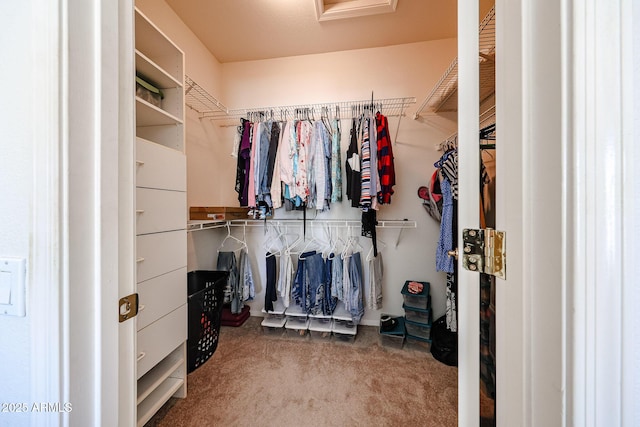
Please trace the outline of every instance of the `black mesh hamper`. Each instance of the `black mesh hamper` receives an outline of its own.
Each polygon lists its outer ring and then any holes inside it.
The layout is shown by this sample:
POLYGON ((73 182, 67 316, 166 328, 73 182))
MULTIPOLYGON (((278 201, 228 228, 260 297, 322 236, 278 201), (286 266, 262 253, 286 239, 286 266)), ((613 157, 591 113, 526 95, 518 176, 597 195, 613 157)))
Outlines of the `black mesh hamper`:
POLYGON ((209 359, 216 350, 218 343, 225 288, 229 273, 225 271, 217 271, 197 270, 188 273, 188 315, 187 366, 189 374, 209 359))

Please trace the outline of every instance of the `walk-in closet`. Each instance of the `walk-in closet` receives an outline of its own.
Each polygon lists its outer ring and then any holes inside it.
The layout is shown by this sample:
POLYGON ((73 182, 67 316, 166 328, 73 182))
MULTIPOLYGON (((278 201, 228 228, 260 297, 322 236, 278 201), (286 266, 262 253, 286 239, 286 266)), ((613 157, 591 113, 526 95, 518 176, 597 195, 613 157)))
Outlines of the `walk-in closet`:
POLYGON ((497 426, 634 425, 640 417, 640 310, 639 264, 640 136, 640 9, 634 0, 32 0, 0 2, 1 32, 6 60, 0 70, 3 81, 0 236, 0 426, 451 426, 474 427, 497 426))
MULTIPOLYGON (((384 424, 457 425, 457 273, 455 247, 458 180, 457 6, 417 0, 373 1, 242 2, 227 0, 206 4, 177 0, 135 1, 136 131, 136 257, 139 306, 137 339, 137 425, 248 424, 268 413, 269 402, 283 404, 272 390, 295 390, 301 380, 301 404, 291 406, 291 425, 308 425, 294 419, 332 411, 339 401, 349 403, 322 417, 321 425, 341 425, 340 418, 376 416, 384 424), (387 390, 380 403, 364 396, 365 407, 352 402, 378 387, 387 390), (280 372, 295 372, 303 362, 326 366, 325 370, 308 367, 298 380, 280 372), (235 377, 249 385, 241 392, 233 384, 235 377), (410 17, 431 15, 428 25, 410 17), (230 389, 210 388, 221 380, 230 389), (415 402, 402 394, 413 388, 415 402), (439 354, 431 348, 435 332, 439 354)), ((479 150, 481 162, 481 228, 494 227, 495 137, 495 13, 492 0, 481 1, 475 31, 479 32, 480 103, 479 150)), ((481 281, 480 405, 482 425, 495 425, 495 284, 489 275, 481 281)), ((286 425, 281 414, 270 414, 275 425, 286 425)))

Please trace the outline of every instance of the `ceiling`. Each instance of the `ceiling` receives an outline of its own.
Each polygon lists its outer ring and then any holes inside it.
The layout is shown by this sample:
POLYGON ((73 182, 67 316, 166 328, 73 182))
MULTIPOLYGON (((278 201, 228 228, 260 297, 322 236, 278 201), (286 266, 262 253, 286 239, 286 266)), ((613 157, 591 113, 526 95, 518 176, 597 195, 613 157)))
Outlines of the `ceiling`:
MULTIPOLYGON (((324 6, 328 9, 337 2, 343 5, 367 2, 395 2, 391 0, 174 0, 165 0, 169 5, 221 63, 263 59, 385 46, 456 37, 456 18, 457 0, 398 0, 395 12, 353 17, 346 19, 318 20, 316 8, 324 6)), ((480 0, 480 21, 493 5, 493 0, 480 0)))

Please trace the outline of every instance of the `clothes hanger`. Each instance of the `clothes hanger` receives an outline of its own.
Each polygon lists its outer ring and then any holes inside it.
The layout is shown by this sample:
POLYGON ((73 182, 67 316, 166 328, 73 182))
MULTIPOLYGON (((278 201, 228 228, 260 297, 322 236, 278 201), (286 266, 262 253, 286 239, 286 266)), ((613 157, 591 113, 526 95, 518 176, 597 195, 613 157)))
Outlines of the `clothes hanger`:
MULTIPOLYGON (((380 253, 383 249, 387 247, 386 243, 379 239, 376 239, 377 248, 377 252, 380 253), (381 248, 380 244, 381 245, 383 246, 381 248)), ((365 258, 367 262, 372 260, 374 257, 372 256, 374 247, 373 246, 373 242, 365 258)))
POLYGON ((225 242, 227 242, 227 240, 231 240, 241 245, 240 248, 235 249, 234 251, 239 250, 245 249, 248 253, 248 248, 246 242, 237 238, 236 237, 231 235, 230 226, 231 225, 227 222, 226 226, 227 228, 227 235, 223 240, 220 246, 218 247, 217 252, 221 252, 224 246, 225 242))
POLYGON ((263 245, 263 249, 271 256, 281 255, 284 249, 284 245, 282 242, 281 238, 283 234, 279 228, 273 224, 267 223, 265 229, 265 234, 269 234, 265 240, 263 245), (275 250, 273 245, 276 243, 280 243, 280 247, 275 250))
POLYGON ((300 252, 301 254, 307 252, 311 249, 312 244, 319 245, 320 245, 320 243, 316 238, 316 237, 314 232, 312 228, 311 235, 311 239, 307 241, 307 242, 300 252))

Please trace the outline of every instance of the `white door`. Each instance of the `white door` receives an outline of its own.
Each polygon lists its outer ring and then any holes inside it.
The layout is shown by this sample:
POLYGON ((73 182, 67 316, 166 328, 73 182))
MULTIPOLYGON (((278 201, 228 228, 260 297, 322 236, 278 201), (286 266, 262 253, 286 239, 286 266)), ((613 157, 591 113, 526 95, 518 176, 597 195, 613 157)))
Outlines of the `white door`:
MULTIPOLYGON (((498 426, 562 425, 564 403, 563 368, 562 246, 562 204, 560 191, 550 194, 543 192, 562 181, 563 162, 559 151, 561 134, 561 9, 553 1, 533 4, 523 0, 497 0, 496 8, 496 229, 506 232, 506 280, 496 279, 496 418, 498 426), (545 123, 548 127, 536 134, 528 121, 537 114, 536 123, 545 123), (532 171, 534 164, 542 169, 532 171), (531 30, 545 28, 544 32, 531 30), (545 411, 532 411, 545 407, 545 411), (533 265, 542 266, 534 270, 533 265)), ((459 63, 458 118, 459 168, 458 247, 462 248, 462 230, 479 228, 479 127, 478 0, 458 0, 458 58, 459 63)), ((458 261, 459 371, 459 426, 480 426, 480 324, 479 320, 480 298, 479 274, 462 269, 462 255, 458 261)))
MULTIPOLYGON (((631 138, 631 2, 612 2, 556 0, 497 0, 496 5, 496 159, 496 228, 506 232, 506 280, 497 280, 496 306, 497 426, 621 425, 638 412, 631 389, 640 382, 628 354, 636 354, 624 339, 634 336, 632 323, 637 305, 626 298, 638 295, 634 283, 638 263, 631 261, 637 240, 627 230, 637 229, 637 210, 632 207, 637 199, 632 193, 637 187, 637 145, 631 138)), ((458 230, 477 227, 478 149, 477 0, 458 1, 459 22, 459 207, 458 230)), ((475 274, 459 269, 459 426, 478 426, 478 280, 475 274)))
MULTIPOLYGON (((479 5, 478 0, 458 0, 458 131, 459 177, 458 219, 458 249, 463 247, 461 237, 463 228, 479 229, 479 150, 478 146, 479 116, 479 92, 478 39, 479 5)), ((458 426, 472 427, 479 425, 479 283, 479 274, 462 269, 462 258, 461 253, 458 262, 458 358, 459 364, 458 379, 459 395, 458 426)))

